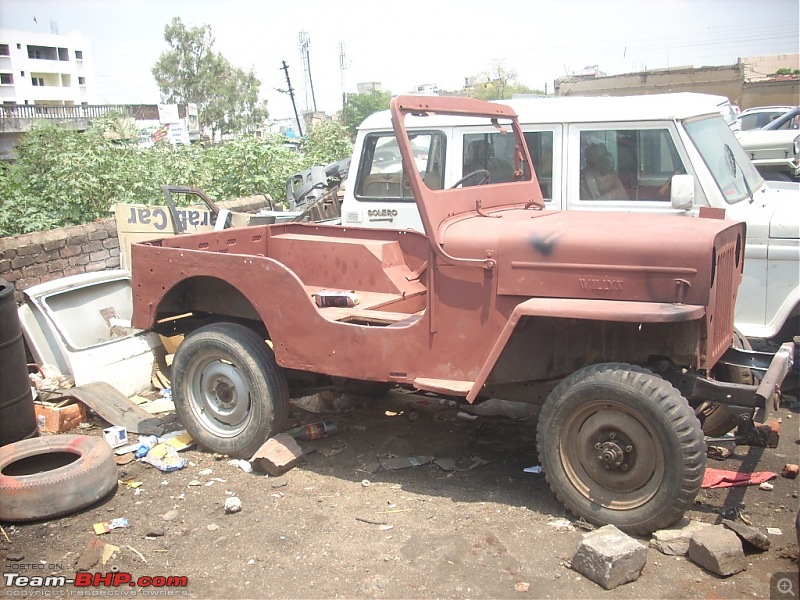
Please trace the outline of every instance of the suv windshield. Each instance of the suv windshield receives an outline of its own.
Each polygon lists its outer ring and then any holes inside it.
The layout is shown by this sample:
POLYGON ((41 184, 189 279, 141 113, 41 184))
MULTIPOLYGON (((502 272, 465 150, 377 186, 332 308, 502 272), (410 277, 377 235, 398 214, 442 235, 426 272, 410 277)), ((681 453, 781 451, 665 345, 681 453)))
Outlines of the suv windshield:
POLYGON ((749 197, 764 182, 731 130, 719 116, 693 121, 686 121, 685 127, 688 134, 707 166, 726 201, 731 205, 749 197))

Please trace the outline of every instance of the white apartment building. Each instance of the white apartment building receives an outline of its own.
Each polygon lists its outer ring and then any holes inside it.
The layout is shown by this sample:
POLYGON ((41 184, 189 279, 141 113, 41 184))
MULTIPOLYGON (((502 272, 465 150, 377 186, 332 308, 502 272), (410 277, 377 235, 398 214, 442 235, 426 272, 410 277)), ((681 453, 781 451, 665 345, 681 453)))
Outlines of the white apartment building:
POLYGON ((0 29, 0 100, 4 104, 64 106, 95 104, 96 87, 93 75, 89 40, 76 32, 65 35, 18 30, 0 29))

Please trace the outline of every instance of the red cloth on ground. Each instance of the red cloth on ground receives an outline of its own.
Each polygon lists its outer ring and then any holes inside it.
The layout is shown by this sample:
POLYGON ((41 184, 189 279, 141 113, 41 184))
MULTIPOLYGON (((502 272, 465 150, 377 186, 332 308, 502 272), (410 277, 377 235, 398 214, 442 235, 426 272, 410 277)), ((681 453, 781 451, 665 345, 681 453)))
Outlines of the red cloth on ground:
POLYGON ((777 477, 776 473, 766 471, 762 472, 744 473, 722 470, 718 469, 706 468, 701 488, 720 488, 745 485, 758 485, 773 478, 777 477))

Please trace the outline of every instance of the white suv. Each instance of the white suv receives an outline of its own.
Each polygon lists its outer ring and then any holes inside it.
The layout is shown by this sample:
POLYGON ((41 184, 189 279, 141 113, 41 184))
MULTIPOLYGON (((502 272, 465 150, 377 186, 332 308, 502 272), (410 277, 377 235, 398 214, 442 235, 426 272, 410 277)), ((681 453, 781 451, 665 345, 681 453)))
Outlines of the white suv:
MULTIPOLYGON (((737 305, 736 326, 747 338, 770 338, 797 335, 800 312, 800 184, 764 181, 718 111, 720 96, 684 93, 629 97, 557 97, 506 101, 518 113, 548 209, 562 210, 606 210, 694 216, 710 210, 747 223, 746 262, 737 305)), ((425 182, 432 190, 450 186, 501 183, 513 177, 514 141, 500 128, 480 126, 466 118, 418 116, 409 117, 416 161, 425 182)), ((388 111, 369 116, 359 129, 342 209, 342 225, 423 229, 400 164, 394 159, 392 127, 388 111)), ((662 239, 652 243, 669 245, 672 240, 662 239)))

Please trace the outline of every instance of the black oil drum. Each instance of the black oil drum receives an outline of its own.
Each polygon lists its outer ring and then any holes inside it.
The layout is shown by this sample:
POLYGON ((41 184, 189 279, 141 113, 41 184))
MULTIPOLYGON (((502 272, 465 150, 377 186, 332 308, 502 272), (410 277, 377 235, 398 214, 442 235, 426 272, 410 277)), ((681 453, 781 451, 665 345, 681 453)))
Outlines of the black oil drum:
POLYGON ((6 281, 0 278, 0 446, 38 435, 38 431, 26 360, 22 331, 14 298, 14 287, 6 281))

